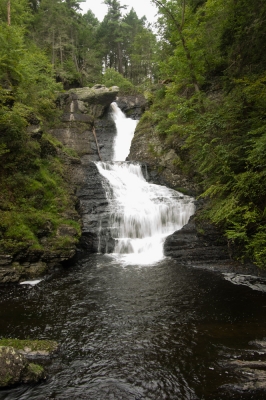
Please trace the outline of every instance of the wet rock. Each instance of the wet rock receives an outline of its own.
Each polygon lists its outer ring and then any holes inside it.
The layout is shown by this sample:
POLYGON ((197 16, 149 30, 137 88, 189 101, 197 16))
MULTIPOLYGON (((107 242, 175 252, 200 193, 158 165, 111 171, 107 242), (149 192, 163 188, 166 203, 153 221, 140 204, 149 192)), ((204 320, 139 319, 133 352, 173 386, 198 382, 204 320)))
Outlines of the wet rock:
POLYGON ((264 340, 260 341, 255 340, 250 342, 249 343, 250 348, 239 350, 239 354, 235 354, 233 360, 230 356, 230 359, 221 364, 222 369, 225 369, 235 376, 235 382, 221 386, 220 390, 227 394, 231 398, 235 398, 236 395, 243 395, 243 398, 266 399, 266 343, 264 340))
POLYGON ((2 265, 3 266, 10 266, 12 262, 13 258, 12 255, 4 254, 0 254, 0 269, 2 265))
POLYGON ((16 268, 9 266, 5 267, 0 267, 0 283, 18 283, 22 276, 21 272, 16 269, 16 268))
POLYGON ((43 368, 37 364, 29 363, 25 357, 12 347, 6 346, 0 346, 0 387, 7 387, 22 383, 38 382, 40 380, 45 378, 45 374, 43 368))
POLYGON ((174 232, 172 235, 168 236, 164 244, 164 254, 177 259, 184 263, 192 263, 195 265, 200 264, 211 263, 228 262, 231 260, 226 239, 221 234, 215 226, 206 222, 199 224, 196 222, 195 215, 190 220, 188 224, 184 226, 181 230, 174 232))
POLYGON ((50 131, 51 134, 65 146, 74 150, 79 156, 83 156, 85 154, 94 154, 91 148, 91 143, 94 143, 95 141, 93 137, 91 125, 85 125, 76 123, 65 127, 56 128, 50 131))
POLYGON ((109 226, 110 211, 109 203, 106 196, 106 191, 104 188, 105 182, 104 178, 100 175, 96 166, 93 162, 88 161, 82 165, 83 174, 83 181, 76 193, 76 195, 79 200, 78 211, 81 216, 83 225, 82 228, 82 237, 80 242, 80 246, 87 251, 94 253, 99 251, 106 252, 111 252, 114 248, 114 240, 112 237, 109 226))
POLYGON ((131 144, 129 155, 127 159, 131 161, 139 160, 138 161, 147 164, 150 174, 150 182, 157 184, 164 185, 188 195, 195 196, 200 192, 198 185, 194 183, 192 177, 188 173, 184 173, 182 166, 183 161, 182 159, 183 155, 181 150, 182 144, 176 145, 174 149, 169 147, 164 140, 159 137, 153 125, 148 121, 141 119, 136 128, 135 134, 131 144))
POLYGON ((28 359, 33 360, 31 359, 49 357, 55 354, 59 350, 59 346, 57 342, 52 340, 34 340, 26 339, 24 340, 7 338, 0 339, 0 346, 13 348, 28 359))
POLYGON ((76 113, 64 113, 62 117, 62 122, 71 122, 76 121, 76 122, 93 123, 93 117, 89 115, 76 113))
POLYGON ((79 157, 89 156, 89 161, 97 161, 101 158, 103 160, 110 160, 112 156, 112 146, 114 138, 116 134, 116 128, 114 123, 108 112, 110 104, 115 100, 118 88, 114 88, 108 89, 98 84, 97 87, 89 88, 73 89, 67 93, 61 94, 59 96, 58 102, 64 111, 62 118, 62 122, 60 126, 51 130, 50 133, 54 136, 65 146, 74 150, 79 157), (93 130, 95 128, 97 140, 101 145, 99 154, 93 130))
POLYGON ((148 103, 148 102, 143 95, 137 95, 133 96, 119 96, 116 98, 116 102, 118 106, 126 115, 126 116, 136 120, 139 120, 144 111, 147 109, 148 103))

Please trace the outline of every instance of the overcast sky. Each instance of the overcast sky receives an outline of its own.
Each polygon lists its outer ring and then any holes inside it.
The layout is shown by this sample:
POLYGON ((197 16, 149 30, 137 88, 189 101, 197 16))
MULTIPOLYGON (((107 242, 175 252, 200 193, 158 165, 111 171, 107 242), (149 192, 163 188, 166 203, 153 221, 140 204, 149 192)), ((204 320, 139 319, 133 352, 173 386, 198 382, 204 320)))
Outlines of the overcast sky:
MULTIPOLYGON (((127 12, 133 7, 137 14, 139 18, 143 17, 145 15, 148 21, 152 23, 156 20, 156 7, 151 4, 150 0, 120 0, 120 5, 128 5, 127 12)), ((102 4, 102 0, 86 0, 86 2, 80 4, 81 9, 86 13, 89 8, 101 22, 107 12, 107 5, 102 4)))

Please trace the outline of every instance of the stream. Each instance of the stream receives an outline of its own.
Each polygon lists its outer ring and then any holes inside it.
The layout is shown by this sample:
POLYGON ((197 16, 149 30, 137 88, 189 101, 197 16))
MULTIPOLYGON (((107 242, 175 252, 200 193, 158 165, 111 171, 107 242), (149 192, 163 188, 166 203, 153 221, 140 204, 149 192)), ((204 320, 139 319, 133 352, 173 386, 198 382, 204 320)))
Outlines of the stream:
MULTIPOLYGON (((266 280, 242 275, 227 274, 181 265, 177 261, 163 256, 163 243, 166 236, 183 226, 194 212, 194 199, 167 188, 147 183, 138 164, 125 163, 125 143, 121 152, 116 147, 112 162, 98 162, 97 167, 102 176, 104 186, 111 210, 110 228, 116 241, 114 253, 83 255, 75 265, 47 276, 36 285, 0 286, 0 304, 1 336, 23 339, 27 338, 56 340, 60 345, 60 351, 49 360, 44 361, 48 376, 44 382, 0 391, 0 399, 37 399, 144 400, 229 399, 266 399, 266 391, 253 391, 243 385, 242 372, 232 367, 231 360, 247 360, 251 357, 261 361, 266 361, 266 351, 257 349, 256 343, 263 342, 266 335, 266 280)), ((124 124, 130 123, 129 133, 133 137, 134 123, 121 116, 120 111, 113 105, 114 120, 118 119, 120 128, 117 124, 118 135, 126 129, 124 124)), ((118 139, 115 146, 120 146, 118 139)))

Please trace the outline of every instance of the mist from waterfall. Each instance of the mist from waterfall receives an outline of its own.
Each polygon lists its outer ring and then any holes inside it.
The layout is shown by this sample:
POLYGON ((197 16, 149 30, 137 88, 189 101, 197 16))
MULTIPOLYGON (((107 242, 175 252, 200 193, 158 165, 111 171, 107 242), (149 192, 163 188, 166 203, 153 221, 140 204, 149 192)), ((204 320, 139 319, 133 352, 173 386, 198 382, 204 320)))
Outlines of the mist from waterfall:
POLYGON ((124 162, 121 158, 128 155, 136 121, 126 118, 116 104, 112 104, 112 113, 117 129, 117 135, 114 144, 114 159, 110 162, 98 162, 97 167, 100 173, 108 183, 105 187, 107 197, 109 201, 111 210, 109 225, 112 236, 116 241, 114 255, 127 264, 147 265, 159 261, 163 258, 163 244, 166 237, 186 224, 195 210, 193 198, 163 186, 148 183, 143 175, 141 165, 137 163, 124 162))

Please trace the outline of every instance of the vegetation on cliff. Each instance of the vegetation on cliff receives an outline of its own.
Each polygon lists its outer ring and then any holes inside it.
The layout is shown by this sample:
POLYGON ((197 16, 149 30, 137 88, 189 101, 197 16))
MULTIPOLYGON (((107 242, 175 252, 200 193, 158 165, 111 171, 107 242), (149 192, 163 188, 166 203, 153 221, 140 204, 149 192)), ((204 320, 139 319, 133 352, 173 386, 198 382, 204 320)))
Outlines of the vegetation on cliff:
POLYGON ((202 188, 202 196, 210 200, 204 216, 222 228, 228 239, 228 244, 237 249, 237 256, 242 259, 248 258, 262 267, 266 267, 266 205, 265 201, 266 185, 265 174, 266 134, 265 127, 266 77, 265 28, 266 8, 265 2, 261 0, 250 2, 246 0, 198 0, 179 1, 153 0, 159 9, 160 16, 159 23, 162 37, 160 71, 161 79, 165 84, 159 86, 153 97, 153 105, 143 122, 154 126, 154 134, 158 136, 163 143, 175 149, 181 160, 179 167, 186 172, 194 171, 202 188))
POLYGON ((91 86, 95 83, 103 83, 109 86, 119 84, 122 92, 135 92, 135 87, 127 78, 131 78, 133 82, 145 81, 153 66, 152 49, 156 41, 144 17, 139 19, 133 9, 122 17, 120 2, 107 0, 108 12, 102 24, 90 11, 83 15, 79 12, 79 1, 44 0, 40 1, 28 0, 2 1, 0 8, 0 176, 0 254, 15 255, 22 251, 26 254, 35 254, 47 251, 57 253, 74 247, 78 240, 80 232, 73 191, 67 179, 67 157, 75 155, 48 134, 50 128, 60 123, 60 115, 63 111, 56 108, 56 100, 58 92, 71 87, 91 86), (102 67, 103 61, 107 70, 106 74, 102 78, 102 67))
MULTIPOLYGON (((137 84, 144 90, 152 82, 159 82, 150 96, 152 106, 138 126, 139 134, 145 135, 144 125, 162 144, 162 148, 172 160, 176 169, 192 177, 202 189, 202 196, 209 200, 205 216, 221 228, 236 251, 238 257, 251 259, 260 266, 266 266, 265 156, 266 152, 265 125, 266 77, 265 26, 266 6, 263 0, 153 0, 159 11, 158 29, 160 34, 158 44, 145 18, 139 18, 133 9, 122 16, 123 7, 118 0, 104 0, 109 10, 101 23, 89 10, 84 16, 79 11, 79 1, 73 0, 11 0, 11 19, 7 18, 7 1, 0 4, 0 134, 1 181, 0 186, 0 243, 5 252, 14 252, 25 246, 38 250, 45 247, 47 243, 57 249, 68 239, 57 234, 62 226, 71 225, 77 232, 74 242, 78 236, 78 226, 67 210, 73 209, 73 200, 64 176, 66 150, 47 133, 49 126, 58 120, 58 111, 55 106, 56 92, 72 87, 91 86, 96 82, 120 86, 125 93, 134 92, 137 84), (48 242, 42 244, 42 238, 48 236, 48 242), (102 75, 103 65, 106 73, 102 75)), ((152 144, 149 149, 158 159, 163 157, 152 144)))

